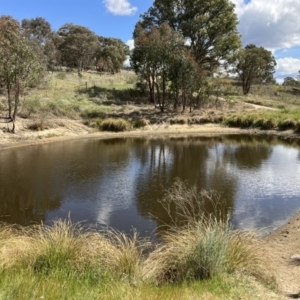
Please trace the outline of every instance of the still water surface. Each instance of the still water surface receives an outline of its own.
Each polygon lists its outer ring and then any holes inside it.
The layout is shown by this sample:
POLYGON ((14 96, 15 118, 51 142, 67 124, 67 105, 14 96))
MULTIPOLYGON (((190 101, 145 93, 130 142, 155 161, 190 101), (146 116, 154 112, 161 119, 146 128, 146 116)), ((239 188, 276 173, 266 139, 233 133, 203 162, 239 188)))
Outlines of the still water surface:
POLYGON ((129 232, 133 228, 137 228, 141 235, 149 235, 155 231, 158 225, 168 222, 168 217, 158 201, 163 197, 165 190, 171 186, 176 176, 203 189, 213 189, 219 192, 229 213, 231 213, 234 226, 242 228, 257 228, 266 227, 271 230, 281 225, 300 208, 300 143, 296 141, 291 142, 271 137, 224 136, 215 137, 165 138, 161 139, 135 138, 104 140, 86 140, 68 141, 0 151, 0 221, 25 225, 43 221, 46 224, 57 218, 67 218, 69 213, 73 222, 82 221, 88 224, 101 223, 129 232))

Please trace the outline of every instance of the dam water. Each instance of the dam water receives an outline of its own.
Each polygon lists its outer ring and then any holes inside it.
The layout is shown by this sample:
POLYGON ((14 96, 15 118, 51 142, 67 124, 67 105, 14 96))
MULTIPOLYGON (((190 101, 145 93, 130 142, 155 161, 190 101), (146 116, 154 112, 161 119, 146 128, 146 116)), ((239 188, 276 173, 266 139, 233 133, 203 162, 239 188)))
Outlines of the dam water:
POLYGON ((108 225, 128 233, 135 227, 143 237, 154 233, 160 225, 169 223, 169 217, 160 202, 177 177, 190 185, 196 185, 198 189, 215 190, 219 193, 223 205, 231 216, 234 227, 254 229, 263 228, 270 231, 286 222, 292 215, 300 209, 300 142, 265 136, 232 136, 215 137, 153 138, 128 138, 103 140, 93 139, 66 141, 2 150, 0 152, 0 222, 14 223, 24 225, 43 223, 50 224, 54 219, 70 217, 75 223, 108 225))

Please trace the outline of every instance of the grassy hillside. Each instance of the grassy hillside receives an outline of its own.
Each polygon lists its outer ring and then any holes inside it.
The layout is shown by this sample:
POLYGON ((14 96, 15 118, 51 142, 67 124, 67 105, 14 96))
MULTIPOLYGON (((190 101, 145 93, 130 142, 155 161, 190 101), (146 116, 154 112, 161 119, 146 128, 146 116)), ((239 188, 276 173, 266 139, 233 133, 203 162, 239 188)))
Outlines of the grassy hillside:
MULTIPOLYGON (((174 124, 187 124, 222 123, 228 126, 247 128, 270 129, 286 130, 291 129, 298 132, 300 127, 300 90, 296 88, 279 86, 253 86, 248 96, 242 95, 241 88, 235 82, 228 80, 221 80, 214 83, 215 88, 202 102, 200 109, 195 109, 191 112, 187 110, 183 113, 180 108, 175 112, 171 104, 164 114, 148 103, 148 96, 135 88, 137 78, 133 72, 124 70, 114 75, 83 72, 80 76, 75 72, 60 71, 49 74, 41 86, 28 91, 21 101, 18 117, 27 120, 25 127, 30 130, 42 130, 49 129, 54 126, 50 120, 69 119, 76 120, 95 130, 116 131, 132 130, 138 128, 157 123, 174 124)), ((0 115, 5 116, 7 109, 6 99, 3 95, 0 99, 0 115)))

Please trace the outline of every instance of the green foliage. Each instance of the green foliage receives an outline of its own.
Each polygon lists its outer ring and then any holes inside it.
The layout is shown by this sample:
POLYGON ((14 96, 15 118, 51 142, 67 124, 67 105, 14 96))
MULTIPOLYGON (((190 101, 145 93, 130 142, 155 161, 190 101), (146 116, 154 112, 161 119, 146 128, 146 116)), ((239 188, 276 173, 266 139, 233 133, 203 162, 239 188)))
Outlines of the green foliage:
POLYGON ((240 40, 237 28, 238 20, 234 10, 234 4, 227 0, 206 1, 194 0, 155 0, 153 4, 146 13, 141 16, 140 25, 145 29, 151 29, 152 26, 159 26, 166 23, 174 30, 182 33, 183 37, 190 42, 189 47, 195 57, 197 62, 202 69, 212 70, 221 63, 218 59, 226 60, 229 54, 240 47, 240 40))
POLYGON ((141 16, 141 20, 137 23, 134 32, 135 46, 131 56, 131 64, 136 72, 140 77, 141 82, 146 81, 148 85, 150 100, 153 104, 157 100, 162 113, 166 102, 173 101, 175 110, 181 102, 184 110, 188 104, 191 110, 199 106, 201 95, 193 100, 193 93, 199 91, 203 88, 205 77, 210 76, 220 64, 221 60, 227 61, 228 57, 241 45, 237 31, 237 18, 234 12, 234 5, 227 0, 208 1, 174 0, 163 1, 156 0, 146 13, 141 16))
POLYGON ((72 68, 72 67, 76 66, 79 74, 84 68, 88 68, 91 64, 96 52, 99 43, 95 34, 87 28, 82 26, 76 25, 70 23, 66 23, 56 32, 59 38, 55 40, 61 56, 61 62, 67 66, 72 68))
POLYGON ((23 116, 25 113, 26 117, 30 117, 32 113, 35 113, 41 110, 42 107, 41 102, 38 96, 33 97, 29 98, 28 98, 23 101, 22 106, 21 105, 23 116))
POLYGON ((242 86, 244 95, 246 95, 249 93, 251 85, 255 83, 261 84, 264 83, 273 83, 274 81, 273 75, 275 71, 276 62, 274 57, 271 52, 267 50, 262 47, 259 48, 254 45, 249 45, 240 50, 234 58, 235 62, 234 61, 235 67, 233 72, 238 74, 238 79, 242 82, 242 86))
POLYGON ((8 105, 8 114, 13 122, 13 126, 11 130, 13 133, 15 130, 15 124, 16 116, 20 100, 20 96, 25 89, 34 85, 42 79, 44 69, 40 62, 40 58, 38 54, 23 34, 19 23, 10 17, 2 16, 0 19, 0 87, 5 87, 7 95, 8 105))
POLYGON ((37 17, 37 18, 29 20, 30 19, 23 19, 21 25, 24 30, 25 30, 25 34, 28 38, 32 39, 36 39, 38 40, 40 44, 45 44, 51 36, 52 35, 52 31, 50 23, 43 18, 39 17, 37 17))
POLYGON ((292 77, 287 77, 283 80, 285 81, 281 84, 284 86, 300 87, 300 80, 298 80, 292 77))
POLYGON ((96 67, 99 72, 106 72, 115 73, 119 72, 123 65, 126 58, 130 53, 129 48, 126 44, 119 39, 112 38, 98 37, 99 42, 99 46, 96 55, 96 67))
POLYGON ((300 121, 300 114, 299 110, 281 110, 277 111, 268 111, 250 112, 241 114, 241 113, 234 114, 230 116, 225 117, 224 122, 227 126, 235 127, 248 128, 257 128, 265 130, 276 129, 282 130, 286 130, 291 129, 297 132, 300 121))

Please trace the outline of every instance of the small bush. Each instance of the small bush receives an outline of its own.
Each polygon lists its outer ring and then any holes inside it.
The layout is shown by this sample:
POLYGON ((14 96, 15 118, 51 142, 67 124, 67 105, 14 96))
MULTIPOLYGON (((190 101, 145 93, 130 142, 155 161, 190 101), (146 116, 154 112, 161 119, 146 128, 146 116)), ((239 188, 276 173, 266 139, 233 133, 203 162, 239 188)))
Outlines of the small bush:
POLYGON ((26 115, 29 118, 33 112, 34 113, 35 113, 41 110, 42 106, 39 98, 37 97, 33 97, 35 98, 30 98, 23 101, 22 106, 22 113, 26 115))
POLYGON ((142 128, 146 126, 150 125, 150 121, 146 119, 142 118, 143 119, 139 119, 133 120, 132 125, 133 123, 133 128, 142 128))
POLYGON ((43 131, 45 128, 43 120, 38 120, 40 121, 36 121, 29 125, 28 128, 28 129, 36 131, 43 131))
POLYGON ((120 119, 107 118, 109 119, 105 119, 102 121, 98 120, 97 124, 100 130, 105 131, 119 132, 123 131, 127 131, 131 129, 131 124, 127 121, 123 119, 119 118, 120 119))
POLYGON ((295 129, 296 125, 296 121, 295 120, 287 119, 283 121, 280 121, 278 124, 278 129, 281 130, 295 129))

